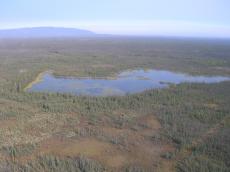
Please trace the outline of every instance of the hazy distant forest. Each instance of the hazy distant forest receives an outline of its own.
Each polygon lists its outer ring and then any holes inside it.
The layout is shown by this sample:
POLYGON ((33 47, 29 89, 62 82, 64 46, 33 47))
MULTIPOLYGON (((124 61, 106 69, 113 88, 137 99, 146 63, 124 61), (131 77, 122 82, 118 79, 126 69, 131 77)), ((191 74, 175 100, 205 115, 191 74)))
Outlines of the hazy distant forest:
POLYGON ((117 73, 129 69, 160 69, 187 73, 193 75, 215 75, 230 76, 230 41, 218 39, 200 39, 166 38, 103 37, 99 38, 89 38, 67 39, 61 38, 45 39, 0 39, 0 172, 96 172, 107 171, 142 172, 146 171, 169 172, 175 171, 182 172, 230 172, 230 81, 212 84, 194 83, 184 83, 177 85, 172 85, 168 88, 149 90, 141 93, 122 96, 99 97, 81 96, 75 96, 70 94, 50 93, 28 93, 23 89, 42 72, 52 70, 55 76, 78 76, 99 77, 113 76, 117 73))

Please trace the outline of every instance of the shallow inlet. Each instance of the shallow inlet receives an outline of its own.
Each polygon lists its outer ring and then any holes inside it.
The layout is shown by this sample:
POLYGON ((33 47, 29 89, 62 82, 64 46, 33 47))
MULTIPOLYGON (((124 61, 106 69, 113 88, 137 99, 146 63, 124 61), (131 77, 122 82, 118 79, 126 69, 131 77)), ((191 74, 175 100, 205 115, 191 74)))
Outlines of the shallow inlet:
POLYGON ((82 78, 74 77, 57 77, 53 76, 51 72, 44 73, 39 80, 39 82, 31 84, 27 89, 28 92, 41 92, 64 93, 69 93, 75 95, 105 96, 122 95, 137 93, 150 89, 164 88, 169 86, 171 84, 177 84, 185 82, 200 83, 216 83, 224 81, 229 81, 230 77, 216 76, 193 76, 186 74, 160 70, 132 70, 119 73, 116 78, 112 79, 100 78, 94 78, 86 77, 82 78))

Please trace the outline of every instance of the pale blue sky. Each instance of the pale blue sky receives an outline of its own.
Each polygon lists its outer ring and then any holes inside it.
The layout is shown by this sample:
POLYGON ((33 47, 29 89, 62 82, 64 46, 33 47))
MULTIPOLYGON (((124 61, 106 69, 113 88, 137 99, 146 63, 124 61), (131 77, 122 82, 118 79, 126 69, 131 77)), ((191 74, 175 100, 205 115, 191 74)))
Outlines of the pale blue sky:
POLYGON ((225 37, 230 37, 230 0, 0 0, 0 28, 14 28, 40 26, 51 26, 74 27, 88 29, 100 33, 124 34, 153 35, 191 36, 202 36, 225 37))

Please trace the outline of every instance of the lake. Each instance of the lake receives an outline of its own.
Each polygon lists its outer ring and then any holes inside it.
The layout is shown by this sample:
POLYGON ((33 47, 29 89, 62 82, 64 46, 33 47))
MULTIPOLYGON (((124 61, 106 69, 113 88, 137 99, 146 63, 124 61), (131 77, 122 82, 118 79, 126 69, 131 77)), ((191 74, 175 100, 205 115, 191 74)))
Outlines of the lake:
POLYGON ((170 84, 177 84, 185 82, 198 83, 216 83, 224 81, 229 81, 230 77, 216 76, 192 76, 187 74, 168 71, 158 70, 130 70, 119 73, 115 78, 97 78, 83 77, 85 78, 77 77, 56 77, 49 72, 45 73, 41 76, 40 81, 31 85, 26 91, 33 92, 41 92, 64 93, 69 93, 75 95, 105 96, 122 95, 137 93, 142 92, 149 89, 157 89, 169 87, 170 84))

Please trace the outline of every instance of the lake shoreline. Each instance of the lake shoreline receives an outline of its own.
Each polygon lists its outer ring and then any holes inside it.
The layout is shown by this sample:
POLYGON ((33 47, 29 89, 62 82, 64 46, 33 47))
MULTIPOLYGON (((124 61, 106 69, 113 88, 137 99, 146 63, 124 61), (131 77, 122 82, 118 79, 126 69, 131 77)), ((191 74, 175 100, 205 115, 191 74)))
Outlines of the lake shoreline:
POLYGON ((29 89, 33 87, 33 85, 38 84, 36 83, 42 82, 44 74, 48 73, 49 72, 51 71, 42 71, 44 72, 40 72, 34 80, 28 84, 27 85, 23 90, 25 92, 29 89))

